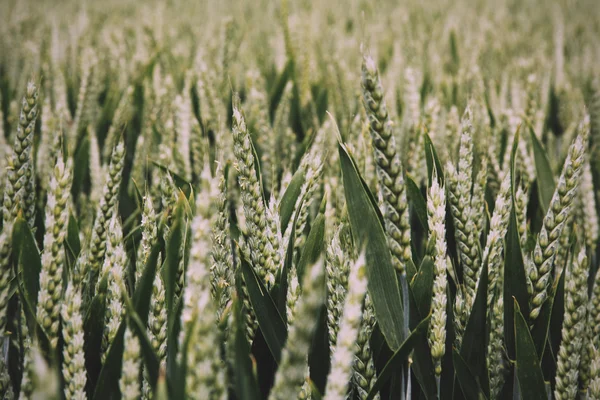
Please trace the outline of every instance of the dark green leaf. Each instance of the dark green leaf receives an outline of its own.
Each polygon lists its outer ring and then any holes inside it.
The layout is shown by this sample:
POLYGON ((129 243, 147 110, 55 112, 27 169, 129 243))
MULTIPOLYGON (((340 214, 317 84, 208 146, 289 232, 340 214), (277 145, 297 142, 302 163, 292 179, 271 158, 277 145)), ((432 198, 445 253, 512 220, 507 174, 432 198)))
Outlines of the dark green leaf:
POLYGON ((430 256, 426 255, 424 258, 418 271, 413 278, 411 284, 411 288, 420 315, 427 315, 431 307, 434 277, 434 262, 430 256))
POLYGON ((122 365, 122 361, 124 346, 124 335, 126 324, 123 319, 119 327, 111 345, 107 351, 107 355, 99 376, 98 381, 95 387, 93 398, 95 400, 103 400, 107 399, 120 398, 119 381, 121 375, 122 365))
POLYGON ((547 211, 555 189, 555 184, 554 175, 546 152, 539 141, 531 127, 530 128, 530 133, 532 144, 535 164, 537 183, 540 205, 542 209, 542 214, 545 215, 547 211))
POLYGON ((252 362, 249 356, 250 350, 246 339, 244 327, 245 323, 242 314, 242 307, 237 297, 234 297, 233 299, 235 354, 234 352, 235 362, 233 367, 235 378, 235 390, 237 394, 237 398, 247 400, 259 400, 261 397, 256 378, 253 372, 252 362))
POLYGON ((505 300, 504 305, 504 312, 505 324, 504 329, 507 352, 510 359, 515 360, 513 320, 514 316, 513 306, 513 302, 508 300, 514 298, 524 307, 524 310, 528 316, 528 301, 529 297, 527 287, 525 270, 521 248, 516 215, 516 208, 514 195, 515 191, 515 159, 519 137, 518 130, 514 140, 511 154, 512 204, 509 219, 509 224, 505 241, 505 274, 503 294, 505 300))
POLYGON ((247 287, 248 295, 258 323, 267 344, 276 362, 280 361, 282 348, 284 347, 287 336, 287 331, 286 326, 279 312, 275 303, 257 275, 252 267, 242 255, 240 258, 240 266, 247 287))
MULTIPOLYGON (((550 295, 547 301, 543 305, 539 316, 535 321, 532 329, 531 330, 532 337, 534 341, 537 354, 542 354, 544 353, 549 331, 552 312, 557 294, 562 298, 563 293, 558 288, 564 288, 564 269, 563 269, 559 278, 554 284, 551 289, 550 295)), ((559 328, 558 332, 560 332, 559 328)))
POLYGON ((453 347, 453 352, 452 357, 456 375, 465 399, 470 400, 476 400, 487 399, 477 380, 474 373, 469 367, 466 362, 461 356, 456 348, 453 347))
POLYGON ((430 316, 421 321, 418 325, 411 333, 408 337, 395 352, 383 369, 378 375, 375 383, 371 389, 367 398, 367 400, 373 399, 387 381, 391 378, 393 374, 397 374, 401 369, 403 364, 414 347, 418 339, 422 337, 426 334, 430 320, 430 316))
POLYGON ((293 176, 281 200, 279 208, 281 228, 282 233, 286 231, 289 222, 293 215, 296 203, 300 195, 302 186, 305 180, 305 172, 303 168, 298 168, 298 169, 293 176))
POLYGON ((147 325, 138 314, 135 309, 132 301, 126 296, 127 317, 129 319, 131 331, 137 336, 140 342, 141 351, 144 362, 144 372, 148 374, 148 381, 153 389, 158 379, 159 367, 159 359, 153 348, 152 344, 147 335, 147 325))
POLYGON ((424 135, 424 144, 426 161, 428 172, 428 177, 429 187, 432 183, 432 178, 434 170, 434 165, 437 176, 442 184, 444 180, 443 168, 431 139, 426 131, 423 135, 424 135))
MULTIPOLYGON (((174 213, 172 226, 166 249, 166 253, 164 267, 162 271, 165 288, 167 310, 174 310, 173 305, 175 300, 181 249, 184 238, 184 203, 185 199, 180 196, 176 207, 174 213)), ((172 320, 172 312, 168 319, 172 320)))
POLYGON ((176 187, 177 187, 184 192, 187 197, 191 191, 191 183, 187 181, 187 180, 171 170, 167 167, 153 160, 154 165, 171 176, 176 187))
POLYGON ((312 223, 311 229, 304 245, 299 262, 297 267, 298 281, 301 282, 303 281, 302 277, 307 266, 309 266, 317 262, 324 248, 325 224, 325 218, 323 214, 319 214, 312 223))
POLYGON ((516 372, 523 399, 540 400, 547 400, 548 398, 538 355, 535 349, 535 345, 531 336, 528 325, 520 309, 519 304, 514 298, 514 327, 516 354, 516 372))
POLYGON ((74 155, 73 176, 73 182, 71 188, 71 192, 76 200, 82 191, 83 183, 88 171, 90 163, 89 158, 89 148, 90 146, 89 139, 86 135, 80 143, 74 155))
POLYGON ((269 96, 270 102, 269 107, 271 120, 272 119, 276 109, 280 106, 288 106, 286 105, 281 105, 280 101, 284 92, 286 85, 293 71, 294 64, 293 60, 288 60, 284 69, 277 79, 271 91, 269 96))
MULTIPOLYGON (((158 259, 161 248, 160 242, 156 242, 153 246, 147 260, 143 271, 139 280, 135 285, 135 291, 133 295, 133 304, 137 313, 141 317, 143 322, 145 322, 149 313, 150 301, 152 294, 158 268, 158 259)), ((162 229, 159 229, 159 238, 162 233, 162 229)))
POLYGON ((316 387, 320 393, 324 392, 327 381, 327 377, 330 370, 330 347, 328 331, 327 310, 326 305, 323 304, 319 313, 318 322, 314 334, 308 358, 311 382, 312 386, 316 387))
POLYGON ((99 290, 92 300, 86 314, 84 321, 84 331, 85 349, 86 369, 88 372, 88 379, 91 387, 95 387, 102 365, 100 356, 102 339, 105 326, 106 298, 106 292, 108 276, 106 274, 99 282, 99 290))
POLYGON ((406 175, 405 183, 406 181, 407 196, 409 203, 417 216, 422 228, 425 235, 427 234, 428 230, 428 224, 427 205, 425 200, 419 188, 412 178, 406 175))
POLYGON ((73 215, 70 215, 69 218, 67 231, 67 235, 65 239, 65 243, 72 253, 73 256, 76 257, 78 256, 81 250, 79 235, 79 227, 77 221, 73 215))
MULTIPOLYGON (((429 345, 426 335, 418 338, 414 348, 412 370, 426 399, 431 400, 438 400, 437 387, 433 363, 429 345)), ((416 295, 415 290, 420 290, 422 287, 421 283, 415 280, 409 292, 410 316, 410 327, 414 330, 423 319, 430 314, 430 305, 422 304, 418 307, 416 298, 425 296, 422 294, 416 295), (424 312, 419 311, 421 306, 424 312)), ((421 265, 421 268, 430 268, 425 265, 421 265)), ((431 304, 431 298, 430 296, 427 303, 431 304)), ((429 274, 425 273, 424 278, 429 274)), ((424 284, 427 279, 423 279, 424 284)))
POLYGON ((382 226, 376 209, 354 164, 344 146, 340 143, 339 150, 341 167, 343 175, 344 188, 352 230, 357 248, 366 248, 366 255, 368 283, 368 289, 372 299, 376 316, 383 334, 388 344, 392 350, 396 350, 400 347, 404 333, 403 306, 396 273, 391 261, 391 255, 387 244, 386 235, 382 226))
POLYGON ((40 253, 32 233, 26 221, 20 215, 14 223, 12 235, 13 247, 13 255, 15 262, 17 281, 19 285, 23 290, 23 295, 32 315, 36 315, 36 310, 39 288, 40 288, 39 279, 41 268, 41 260, 40 253))
POLYGON ((476 295, 462 341, 462 345, 460 351, 461 358, 466 362, 470 369, 474 374, 479 386, 483 391, 486 396, 489 396, 489 386, 487 368, 485 355, 487 350, 486 343, 487 292, 488 284, 488 268, 487 263, 484 263, 480 276, 476 295))

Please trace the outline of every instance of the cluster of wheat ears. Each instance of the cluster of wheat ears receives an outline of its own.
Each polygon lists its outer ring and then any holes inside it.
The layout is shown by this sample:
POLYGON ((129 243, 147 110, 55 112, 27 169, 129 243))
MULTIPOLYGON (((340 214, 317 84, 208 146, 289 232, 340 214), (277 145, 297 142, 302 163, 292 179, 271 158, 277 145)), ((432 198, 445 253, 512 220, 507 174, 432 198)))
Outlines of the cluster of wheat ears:
POLYGON ((541 6, 537 1, 383 1, 313 2, 300 0, 195 2, 190 0, 101 2, 5 0, 0 2, 0 394, 3 399, 508 399, 600 399, 600 275, 598 271, 600 156, 600 9, 589 0, 557 0, 541 6))

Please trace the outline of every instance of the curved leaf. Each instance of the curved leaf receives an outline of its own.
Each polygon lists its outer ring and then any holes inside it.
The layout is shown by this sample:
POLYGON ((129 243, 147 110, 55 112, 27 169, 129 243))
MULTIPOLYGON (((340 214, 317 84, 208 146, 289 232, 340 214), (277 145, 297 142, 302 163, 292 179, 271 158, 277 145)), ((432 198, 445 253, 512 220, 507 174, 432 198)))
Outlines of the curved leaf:
POLYGON ((240 258, 240 266, 246 285, 250 301, 255 315, 266 342, 276 362, 279 363, 281 356, 281 351, 285 344, 287 333, 286 325, 278 311, 277 306, 249 263, 242 255, 240 258))
POLYGON ((303 168, 298 168, 298 169, 293 176, 280 202, 279 208, 281 231, 285 232, 294 212, 295 207, 300 195, 302 186, 305 180, 305 172, 303 168))
POLYGON ((391 261, 391 255, 387 244, 386 235, 382 226, 376 209, 354 164, 343 145, 339 144, 340 163, 343 175, 344 189, 352 231, 357 248, 366 248, 366 255, 368 283, 368 290, 372 299, 376 316, 386 341, 392 350, 400 349, 404 332, 403 307, 397 276, 391 261))
POLYGON ((428 178, 429 186, 431 186, 434 167, 435 165, 435 170, 437 173, 438 178, 443 185, 444 178, 443 168, 436 151, 434 146, 428 133, 424 132, 424 144, 426 161, 428 172, 428 178))

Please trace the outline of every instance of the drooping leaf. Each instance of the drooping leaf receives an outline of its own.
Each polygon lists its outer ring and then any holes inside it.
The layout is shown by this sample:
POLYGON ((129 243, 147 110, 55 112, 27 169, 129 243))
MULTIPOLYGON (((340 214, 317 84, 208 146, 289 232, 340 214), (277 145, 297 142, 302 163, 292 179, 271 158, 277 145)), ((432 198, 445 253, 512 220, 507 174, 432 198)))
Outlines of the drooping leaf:
POLYGON ((535 349, 535 345, 531 336, 528 325, 520 309, 519 304, 515 298, 514 303, 514 327, 516 354, 516 372, 523 399, 544 400, 548 398, 538 355, 535 349))
POLYGON ((343 175, 344 188, 352 230, 357 248, 365 248, 368 280, 368 290, 372 299, 376 316, 383 334, 388 344, 392 350, 396 350, 400 347, 404 333, 403 306, 396 273, 391 261, 391 255, 387 244, 385 232, 365 186, 354 164, 344 146, 340 143, 339 150, 341 167, 343 175))
POLYGON ((280 361, 281 355, 287 336, 287 331, 285 323, 282 318, 275 303, 250 264, 242 255, 240 258, 240 266, 246 285, 250 301, 259 326, 267 344, 276 362, 280 361))

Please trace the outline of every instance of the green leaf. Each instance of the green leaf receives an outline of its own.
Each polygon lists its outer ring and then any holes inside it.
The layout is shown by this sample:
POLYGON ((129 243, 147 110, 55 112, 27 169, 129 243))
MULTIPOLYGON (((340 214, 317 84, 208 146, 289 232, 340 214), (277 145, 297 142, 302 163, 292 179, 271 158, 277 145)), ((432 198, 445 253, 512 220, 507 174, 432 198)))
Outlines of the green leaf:
POLYGON ((69 218, 67 230, 67 235, 65 239, 65 242, 68 248, 71 252, 74 257, 78 256, 81 250, 81 247, 79 235, 79 227, 77 221, 73 215, 71 214, 69 218))
MULTIPOLYGON (((414 352, 412 370, 426 399, 431 400, 438 400, 436 378, 435 379, 434 366, 431 357, 430 347, 426 336, 417 338, 417 342, 414 346, 414 352)), ((417 294, 414 292, 428 285, 421 285, 421 278, 419 278, 415 275, 415 280, 412 286, 409 290, 410 318, 410 327, 414 330, 423 319, 430 314, 431 295, 420 305, 418 305, 417 297, 424 298, 426 294, 417 294), (423 307, 423 312, 419 311, 423 307)), ((422 263, 421 267, 426 271, 429 267, 422 263)), ((429 274, 425 273, 422 278, 426 278, 429 274)), ((432 273, 431 281, 433 285, 433 273, 432 273)), ((422 283, 426 283, 427 279, 423 279, 422 283)))
POLYGON ((516 208, 514 195, 515 191, 514 183, 515 179, 514 163, 518 141, 518 130, 513 145, 511 158, 512 196, 512 205, 509 217, 509 224, 505 240, 505 274, 503 294, 504 298, 508 300, 504 302, 504 314, 505 322, 504 326, 505 340, 508 355, 511 360, 515 360, 515 355, 513 321, 514 316, 513 303, 507 299, 515 298, 528 314, 528 302, 529 296, 527 286, 526 274, 522 255, 516 215, 516 208))
POLYGON ((71 192, 74 199, 77 199, 83 188, 83 183, 86 176, 87 176, 90 163, 89 156, 90 145, 88 136, 86 135, 81 141, 74 155, 73 176, 73 180, 71 188, 71 192))
POLYGON ((137 336, 140 342, 141 352, 144 362, 144 370, 148 375, 148 380, 153 390, 158 379, 159 367, 159 359, 153 348, 152 344, 147 335, 147 324, 136 311, 132 301, 129 297, 125 296, 126 300, 127 316, 129 320, 130 324, 129 326, 133 334, 137 336))
POLYGON ((177 187, 184 192, 187 197, 191 192, 192 185, 187 180, 171 170, 167 167, 155 161, 151 161, 154 165, 171 176, 176 187, 177 187))
MULTIPOLYGON (((561 298, 563 297, 563 293, 558 289, 563 288, 564 290, 565 268, 561 272, 560 276, 554 283, 551 290, 551 293, 548 299, 542 306, 540 314, 534 323, 531 333, 535 344, 536 351, 538 355, 544 354, 549 332, 551 318, 554 307, 555 301, 557 295, 561 298)), ((558 332, 560 332, 559 328, 558 332)))
POLYGON ((344 188, 352 231, 357 248, 366 248, 366 255, 368 283, 368 290, 372 298, 376 317, 386 341, 392 350, 400 349, 404 333, 403 306, 396 273, 391 261, 391 255, 388 247, 385 233, 376 209, 354 164, 347 152, 344 145, 339 144, 340 163, 343 175, 344 188))
POLYGON ((249 356, 250 350, 246 338, 244 330, 244 320, 242 314, 242 308, 238 297, 233 297, 234 323, 234 333, 235 347, 234 358, 235 362, 233 366, 235 380, 235 391, 238 399, 259 400, 261 397, 258 385, 253 370, 252 362, 249 356))
POLYGON ((94 392, 93 399, 96 400, 103 400, 107 399, 120 398, 119 381, 121 375, 122 365, 122 360, 124 348, 124 334, 126 326, 124 319, 121 323, 112 343, 108 350, 106 358, 101 370, 94 392))
POLYGON ((444 177, 443 168, 431 139, 427 132, 423 132, 426 162, 428 171, 428 178, 429 186, 431 186, 434 167, 438 178, 443 185, 444 177))
MULTIPOLYGON (((327 306, 323 304, 319 312, 317 325, 313 336, 308 359, 309 370, 310 374, 311 384, 317 388, 320 393, 324 393, 330 369, 330 347, 328 331, 327 306)), ((314 400, 315 398, 314 393, 312 393, 314 400)))
POLYGON ((261 331, 270 350, 276 362, 279 363, 281 356, 281 351, 285 344, 287 336, 287 331, 286 326, 279 312, 275 303, 249 263, 242 255, 240 258, 240 266, 246 285, 249 298, 261 331))
POLYGON ((530 126, 530 133, 532 144, 535 163, 536 175, 540 206, 542 210, 542 215, 545 215, 548 209, 551 200, 555 190, 555 181, 553 172, 546 152, 539 141, 532 128, 530 126))
POLYGON ((426 334, 430 321, 430 317, 427 317, 418 324, 408 337, 394 353, 385 366, 382 371, 378 374, 377 379, 370 391, 366 400, 372 400, 388 380, 402 368, 402 365, 406 360, 416 344, 418 339, 422 337, 426 334))
POLYGON ((40 286, 39 279, 40 272, 42 267, 40 253, 32 233, 26 221, 20 215, 14 223, 12 235, 13 247, 13 256, 15 259, 16 274, 18 285, 22 289, 25 301, 32 315, 35 316, 39 290, 40 286))
MULTIPOLYGON (((141 276, 138 282, 136 282, 135 289, 133 296, 133 303, 135 310, 141 317, 143 322, 147 321, 150 307, 150 302, 158 268, 158 259, 162 245, 158 241, 152 247, 141 276)), ((162 237, 162 229, 159 228, 158 237, 162 237)))
POLYGON ((106 297, 106 292, 108 277, 106 274, 99 282, 99 290, 92 300, 85 316, 84 323, 85 356, 86 362, 86 368, 91 387, 95 387, 96 381, 101 370, 102 365, 100 356, 103 332, 105 327, 106 297))
POLYGON ((269 98, 270 99, 269 108, 271 120, 272 120, 275 112, 278 107, 281 106, 280 102, 287 83, 293 71, 294 62, 290 59, 286 64, 284 69, 278 77, 270 93, 269 98))
POLYGON ((547 400, 548 398, 538 355, 535 349, 535 345, 531 336, 528 325, 519 307, 519 303, 514 298, 514 325, 516 356, 516 372, 523 399, 540 400, 547 400))
POLYGON ((483 392, 475 376, 475 375, 469 367, 466 361, 462 358, 457 349, 453 347, 452 357, 456 375, 465 399, 470 400, 479 400, 487 398, 483 392))
POLYGON ((412 178, 406 175, 405 183, 406 181, 407 197, 408 201, 415 213, 423 229, 424 234, 427 235, 428 229, 428 222, 427 207, 426 202, 419 188, 412 178))
POLYGON ((313 222, 308 236, 302 251, 300 259, 297 267, 298 281, 302 282, 306 267, 311 265, 318 261, 319 257, 323 251, 324 247, 325 225, 325 217, 323 214, 319 214, 313 222))
POLYGON ((480 276, 475 299, 463 337, 462 345, 460 351, 461 358, 466 362, 470 369, 474 374, 479 386, 483 391, 486 396, 489 396, 489 386, 487 368, 485 355, 487 350, 486 339, 487 298, 488 278, 488 268, 487 263, 484 263, 480 276))
POLYGON ((293 215, 296 203, 300 195, 302 186, 305 180, 305 172, 303 168, 299 168, 294 174, 280 202, 279 208, 281 228, 282 233, 286 231, 289 222, 293 215))
MULTIPOLYGON (((166 254, 164 263, 164 267, 162 271, 165 288, 167 310, 171 311, 174 309, 173 305, 175 300, 176 294, 177 277, 178 273, 180 258, 180 253, 184 237, 184 205, 185 199, 180 196, 175 209, 173 219, 171 230, 166 249, 166 254)), ((172 312, 169 317, 169 322, 173 317, 172 312)))
POLYGON ((434 277, 434 263, 432 259, 428 254, 424 258, 418 271, 413 278, 411 284, 411 289, 420 315, 427 315, 431 307, 434 277))

